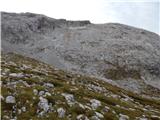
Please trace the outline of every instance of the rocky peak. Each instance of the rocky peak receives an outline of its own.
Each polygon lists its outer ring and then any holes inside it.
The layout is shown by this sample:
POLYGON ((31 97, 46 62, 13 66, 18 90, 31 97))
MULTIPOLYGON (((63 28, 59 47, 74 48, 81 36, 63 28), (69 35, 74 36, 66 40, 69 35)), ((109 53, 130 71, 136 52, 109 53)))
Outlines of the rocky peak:
POLYGON ((89 22, 91 21, 68 21, 64 19, 56 19, 48 17, 44 15, 39 14, 27 13, 21 13, 19 14, 15 13, 11 13, 1 12, 2 23, 2 38, 5 39, 9 40, 12 43, 27 43, 30 41, 28 40, 33 40, 33 38, 34 34, 45 34, 49 32, 54 31, 55 28, 67 27, 71 26, 73 27, 80 26, 84 26, 92 23, 89 22), (9 39, 13 38, 12 39, 12 40, 9 39))

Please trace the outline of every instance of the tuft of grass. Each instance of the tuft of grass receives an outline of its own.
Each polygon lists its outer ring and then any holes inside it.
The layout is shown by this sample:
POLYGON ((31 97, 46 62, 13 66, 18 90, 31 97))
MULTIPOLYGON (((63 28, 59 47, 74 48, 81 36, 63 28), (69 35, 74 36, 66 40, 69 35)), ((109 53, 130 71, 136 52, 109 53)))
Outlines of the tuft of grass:
POLYGON ((107 120, 118 120, 118 119, 110 110, 108 113, 107 111, 104 115, 104 119, 107 120))
POLYGON ((130 119, 134 119, 136 117, 140 117, 143 113, 143 111, 136 109, 135 111, 131 111, 126 108, 127 109, 122 108, 118 107, 120 108, 114 107, 115 112, 119 114, 121 113, 122 114, 126 115, 130 117, 130 119))
POLYGON ((76 104, 70 108, 70 112, 73 113, 77 114, 77 115, 81 114, 85 114, 87 112, 85 110, 81 108, 78 104, 76 104))
POLYGON ((116 80, 120 80, 126 78, 132 78, 138 80, 136 79, 141 79, 140 71, 134 70, 128 70, 128 71, 123 68, 118 68, 116 69, 108 69, 104 72, 104 76, 109 79, 116 80))

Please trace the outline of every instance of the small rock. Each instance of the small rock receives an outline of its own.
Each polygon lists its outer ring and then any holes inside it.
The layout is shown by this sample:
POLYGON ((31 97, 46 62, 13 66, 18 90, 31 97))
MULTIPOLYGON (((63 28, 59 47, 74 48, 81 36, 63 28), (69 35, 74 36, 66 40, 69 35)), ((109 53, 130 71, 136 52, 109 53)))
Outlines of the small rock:
POLYGON ((44 117, 45 111, 41 111, 41 112, 37 115, 42 117, 43 115, 44 117))
POLYGON ((128 108, 129 110, 134 111, 136 110, 132 108, 128 108))
POLYGON ((142 108, 142 110, 147 111, 148 111, 146 108, 142 108))
POLYGON ((109 95, 114 98, 118 98, 118 95, 114 94, 109 95))
POLYGON ((11 119, 9 120, 18 120, 15 118, 11 119))
POLYGON ((77 77, 81 77, 81 75, 77 75, 77 77))
POLYGON ((26 103, 29 103, 29 100, 26 100, 26 103))
POLYGON ((33 89, 33 91, 34 95, 38 95, 38 90, 37 89, 33 89))
POLYGON ((85 106, 83 104, 79 103, 79 106, 83 109, 85 109, 85 106))
POLYGON ((115 106, 120 108, 120 105, 117 105, 115 106))
POLYGON ((15 97, 11 96, 7 96, 6 99, 6 103, 15 103, 16 101, 15 102, 15 97))
POLYGON ((92 108, 86 105, 85 106, 84 105, 85 109, 92 110, 92 108))
POLYGON ((92 99, 90 100, 92 109, 97 109, 100 105, 101 107, 101 102, 100 101, 95 99, 92 99))
POLYGON ((97 112, 95 112, 96 116, 99 118, 104 118, 104 117, 101 113, 97 112))
POLYGON ((115 114, 117 113, 113 110, 112 113, 115 114))
POLYGON ((80 115, 78 115, 76 119, 79 120, 81 120, 83 116, 82 114, 80 115))
POLYGON ((96 116, 92 116, 91 119, 92 120, 101 120, 96 116))
POLYGON ((49 83, 45 83, 44 86, 49 88, 53 88, 55 86, 53 84, 49 83))
POLYGON ((35 98, 37 97, 32 97, 33 100, 37 99, 35 98))
POLYGON ((151 114, 151 118, 156 119, 160 119, 160 116, 152 115, 151 114))
POLYGON ((0 100, 4 100, 4 98, 1 94, 0 96, 0 100))
POLYGON ((31 107, 34 105, 31 103, 30 106, 31 107))
POLYGON ((120 117, 119 120, 129 120, 129 117, 127 115, 119 114, 120 117))
POLYGON ((39 96, 41 96, 45 94, 45 91, 40 91, 39 94, 39 96))
POLYGON ((3 119, 7 119, 8 120, 9 118, 9 116, 5 115, 4 114, 3 119))
POLYGON ((101 93, 106 91, 107 90, 103 87, 97 86, 98 85, 88 84, 87 87, 89 90, 92 90, 96 92, 100 92, 101 93))
POLYGON ((7 68, 4 68, 4 72, 7 73, 11 70, 7 68))
POLYGON ((18 109, 18 114, 21 114, 22 112, 22 110, 20 109, 18 109))
POLYGON ((79 115, 75 118, 78 120, 89 120, 88 117, 82 114, 79 115))
POLYGON ((1 87, 3 82, 1 81, 0 81, 0 85, 1 87))
POLYGON ((31 68, 31 67, 24 64, 22 66, 23 69, 27 69, 31 68))
POLYGON ((16 108, 17 110, 16 106, 12 106, 12 109, 13 113, 16 113, 16 108))
POLYGON ((107 106, 105 106, 103 110, 104 112, 108 112, 110 108, 107 106))
POLYGON ((139 120, 148 120, 148 118, 139 118, 139 120))
POLYGON ((25 81, 23 81, 23 83, 26 87, 30 87, 30 85, 25 81))
POLYGON ((17 64, 11 61, 10 60, 9 65, 17 66, 17 64))
POLYGON ((71 81, 71 84, 74 85, 76 84, 75 81, 71 81))
POLYGON ((63 118, 65 115, 66 111, 62 108, 58 108, 57 110, 59 119, 60 118, 63 118))
POLYGON ((23 107, 21 108, 23 112, 26 112, 26 107, 23 107))
POLYGON ((21 73, 12 73, 8 75, 11 77, 23 78, 25 76, 21 73))
POLYGON ((62 93, 62 96, 64 96, 66 100, 69 105, 73 105, 75 103, 74 96, 72 94, 62 93))
POLYGON ((19 82, 15 81, 13 82, 8 82, 7 85, 9 86, 13 86, 17 84, 19 82))
POLYGON ((49 109, 48 100, 42 97, 40 97, 40 103, 39 101, 38 106, 43 110, 45 111, 43 112, 47 112, 49 109))
POLYGON ((47 92, 46 91, 45 96, 51 96, 51 93, 47 92))

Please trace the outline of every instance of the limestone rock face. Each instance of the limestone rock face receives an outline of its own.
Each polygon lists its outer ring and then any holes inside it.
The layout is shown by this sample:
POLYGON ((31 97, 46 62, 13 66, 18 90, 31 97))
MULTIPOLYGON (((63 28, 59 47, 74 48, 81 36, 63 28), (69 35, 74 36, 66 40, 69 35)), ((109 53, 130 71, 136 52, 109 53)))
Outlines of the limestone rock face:
POLYGON ((10 52, 16 52, 23 55, 29 56, 47 63, 59 68, 70 71, 103 78, 107 81, 110 80, 114 80, 120 87, 132 90, 139 93, 140 92, 157 91, 160 87, 160 36, 154 33, 141 29, 136 28, 129 26, 116 23, 100 24, 93 24, 88 21, 68 21, 64 19, 55 19, 47 17, 47 16, 29 13, 16 14, 14 13, 2 13, 2 50, 10 52))

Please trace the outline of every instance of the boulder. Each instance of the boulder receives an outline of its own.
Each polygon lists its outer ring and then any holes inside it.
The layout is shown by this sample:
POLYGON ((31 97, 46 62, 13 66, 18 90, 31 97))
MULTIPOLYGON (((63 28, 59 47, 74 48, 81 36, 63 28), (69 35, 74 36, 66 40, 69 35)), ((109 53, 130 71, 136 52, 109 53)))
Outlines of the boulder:
POLYGON ((9 103, 16 103, 15 97, 13 96, 7 96, 6 99, 6 101, 4 102, 9 103))
POLYGON ((91 99, 90 101, 92 109, 97 109, 100 105, 101 107, 101 102, 100 101, 95 99, 91 99))

